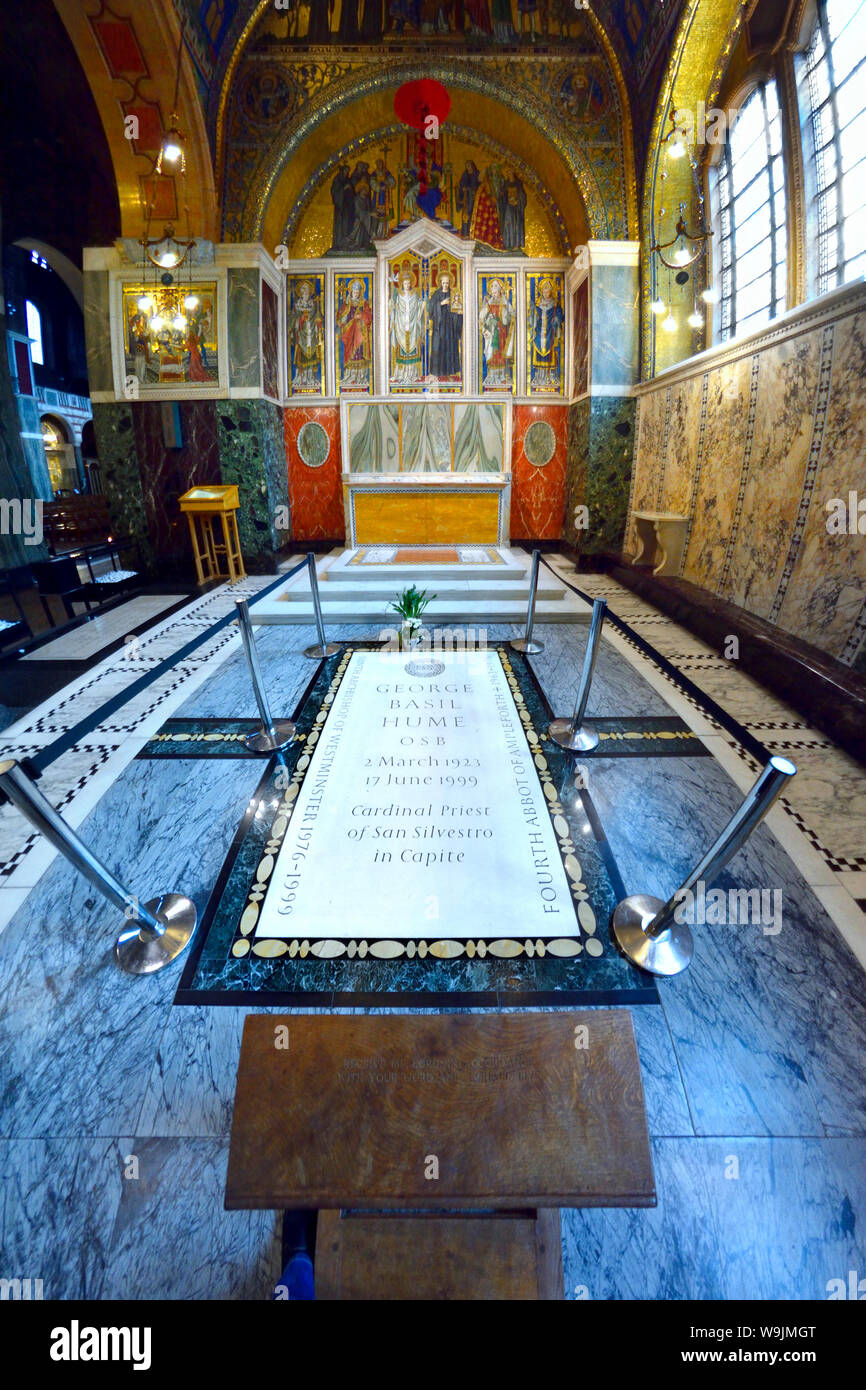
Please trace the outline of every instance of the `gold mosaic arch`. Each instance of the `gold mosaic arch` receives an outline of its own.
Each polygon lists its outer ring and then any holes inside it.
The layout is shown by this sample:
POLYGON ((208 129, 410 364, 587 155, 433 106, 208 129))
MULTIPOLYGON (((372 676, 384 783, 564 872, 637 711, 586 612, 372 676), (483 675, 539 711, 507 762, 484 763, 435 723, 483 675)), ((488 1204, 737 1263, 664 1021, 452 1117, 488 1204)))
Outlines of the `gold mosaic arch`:
MULTIPOLYGON (((684 323, 676 333, 656 339, 656 319, 649 308, 655 293, 651 246, 652 209, 659 199, 662 142, 669 125, 669 112, 681 109, 694 110, 702 99, 708 108, 716 102, 733 46, 752 0, 688 0, 678 24, 655 111, 648 148, 642 212, 643 275, 641 297, 642 321, 642 376, 645 380, 693 354, 692 330, 684 323)), ((683 200, 690 209, 694 197, 691 171, 688 160, 680 160, 681 168, 669 166, 668 185, 664 195, 669 214, 683 200)))
MULTIPOLYGON (((299 196, 292 202, 291 211, 279 240, 287 245, 291 258, 311 258, 326 254, 329 246, 333 211, 329 190, 330 182, 338 165, 346 160, 353 161, 365 153, 372 155, 387 140, 393 149, 405 133, 405 127, 393 124, 368 132, 330 154, 316 169, 299 196), (326 244, 314 247, 303 244, 310 239, 325 240, 326 244)), ((527 208, 527 236, 525 250, 527 255, 570 256, 573 245, 586 240, 585 228, 578 234, 570 236, 555 199, 539 178, 536 170, 523 159, 497 141, 461 126, 455 126, 449 118, 447 129, 450 140, 449 150, 459 147, 471 147, 477 158, 482 150, 486 156, 512 165, 530 194, 531 201, 527 208)))
MULTIPOLYGON (((633 129, 630 97, 616 51, 595 11, 588 5, 583 12, 591 25, 614 82, 618 99, 624 161, 626 217, 629 238, 636 238, 639 233, 639 219, 633 129)), ((223 75, 216 115, 214 166, 217 172, 217 190, 221 204, 225 197, 225 147, 229 100, 235 75, 242 57, 260 19, 271 7, 273 0, 257 0, 237 41, 223 75)))
POLYGON ((542 112, 535 123, 523 103, 493 78, 463 65, 457 73, 439 61, 422 68, 416 62, 368 64, 326 87, 324 100, 315 108, 307 107, 283 127, 264 153, 248 189, 241 218, 239 240, 261 241, 269 248, 278 244, 293 200, 298 197, 322 161, 322 151, 342 148, 347 128, 365 133, 393 122, 393 91, 401 82, 422 76, 434 77, 448 83, 453 105, 448 120, 498 141, 535 168, 542 184, 554 193, 575 247, 587 237, 609 237, 606 203, 592 167, 590 153, 566 149, 556 133, 544 128, 542 112))

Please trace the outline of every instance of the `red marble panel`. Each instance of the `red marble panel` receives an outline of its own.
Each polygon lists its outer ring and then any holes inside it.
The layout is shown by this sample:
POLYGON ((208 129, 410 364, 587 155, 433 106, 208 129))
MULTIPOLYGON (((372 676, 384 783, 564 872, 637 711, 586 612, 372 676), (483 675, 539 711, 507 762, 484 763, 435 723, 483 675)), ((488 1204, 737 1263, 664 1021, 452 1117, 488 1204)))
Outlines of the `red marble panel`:
POLYGON ((156 554, 161 560, 190 561, 190 543, 187 522, 178 505, 178 498, 193 486, 219 482, 221 478, 216 422, 216 403, 212 401, 182 401, 177 403, 180 412, 181 448, 166 448, 163 431, 162 409, 172 410, 173 403, 139 402, 132 407, 135 442, 143 491, 149 536, 156 554))
POLYGON ((517 540, 561 539, 565 502, 567 427, 567 407, 563 405, 516 405, 513 417, 512 464, 511 537, 517 540), (554 431, 555 443, 553 455, 545 465, 540 467, 530 463, 524 451, 524 442, 527 430, 536 421, 546 421, 554 431))
POLYGON ((345 533, 341 475, 342 471, 339 411, 338 407, 292 406, 284 407, 284 432, 287 460, 292 540, 338 540, 344 538, 345 533), (328 456, 322 466, 312 467, 304 463, 298 454, 297 441, 300 430, 309 420, 321 424, 327 433, 330 445, 328 456))
POLYGON ((276 294, 267 282, 262 280, 262 353, 264 394, 276 400, 279 396, 278 371, 279 337, 278 328, 278 300, 276 294))

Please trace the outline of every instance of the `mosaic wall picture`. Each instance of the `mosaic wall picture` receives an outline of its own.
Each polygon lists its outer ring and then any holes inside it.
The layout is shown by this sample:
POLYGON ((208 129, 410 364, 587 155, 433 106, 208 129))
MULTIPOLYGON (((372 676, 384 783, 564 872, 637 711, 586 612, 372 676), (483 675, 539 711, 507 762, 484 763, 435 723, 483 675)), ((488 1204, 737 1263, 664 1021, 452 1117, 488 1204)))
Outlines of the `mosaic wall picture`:
POLYGON ((522 179, 509 163, 463 156, 455 161, 447 151, 448 137, 444 131, 437 139, 425 140, 412 132, 396 137, 396 159, 391 155, 391 142, 385 141, 375 155, 340 164, 330 184, 333 224, 331 254, 372 254, 374 241, 386 238, 424 216, 461 236, 496 250, 523 251, 526 241, 527 190, 522 179))
POLYGON ((388 327, 389 349, 389 384, 392 392, 416 391, 422 383, 436 383, 439 391, 461 391, 463 382, 463 325, 462 262, 442 252, 427 258, 409 250, 388 263, 390 292, 388 327))
POLYGON ((564 380, 564 276, 560 273, 541 272, 526 275, 527 324, 527 394, 563 394, 564 380))
POLYGON ((160 287, 137 285, 123 285, 124 364, 126 377, 135 379, 140 390, 172 386, 213 388, 219 384, 217 285, 213 282, 192 285, 181 315, 171 316, 159 302, 160 287))
POLYGON ((432 401, 424 402, 351 404, 348 409, 349 469, 353 474, 434 473, 501 473, 504 469, 506 402, 462 402, 432 401))
POLYGON ((324 346, 323 277, 315 275, 292 275, 287 278, 287 333, 289 374, 288 391, 290 395, 323 395, 325 391, 324 362, 324 346))
POLYGON ((335 310, 336 376, 337 388, 340 393, 370 394, 372 390, 373 334, 373 303, 372 274, 336 274, 335 279, 335 310))
POLYGON ((467 42, 473 44, 508 45, 522 38, 568 43, 587 32, 576 0, 341 0, 339 5, 321 0, 286 0, 267 17, 265 32, 284 43, 297 45, 377 43, 425 38, 461 46, 467 42))
POLYGON ((516 275, 512 273, 478 274, 478 347, 477 352, 479 387, 481 391, 502 391, 514 393, 516 389, 516 275))

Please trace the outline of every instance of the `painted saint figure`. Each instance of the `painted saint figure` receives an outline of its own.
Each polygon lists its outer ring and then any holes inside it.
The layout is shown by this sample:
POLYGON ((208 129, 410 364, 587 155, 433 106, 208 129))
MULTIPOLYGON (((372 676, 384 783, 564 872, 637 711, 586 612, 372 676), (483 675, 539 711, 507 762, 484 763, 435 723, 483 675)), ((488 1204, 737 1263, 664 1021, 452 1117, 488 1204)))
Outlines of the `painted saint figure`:
POLYGON ((390 309, 391 385, 402 386, 415 384, 421 381, 423 376, 423 345, 426 313, 424 301, 414 285, 411 273, 404 270, 398 276, 392 277, 393 288, 390 309))
POLYGON ((372 311, 366 296, 364 282, 359 278, 354 278, 349 282, 345 300, 339 308, 337 318, 337 329, 342 349, 342 372, 340 386, 342 391, 368 391, 370 386, 370 373, 372 357, 372 311))
POLYGON ((554 283, 548 275, 538 282, 537 297, 531 306, 529 318, 530 358, 530 389, 535 392, 549 391, 558 393, 561 389, 562 377, 562 355, 564 315, 554 283))
POLYGON ((292 391, 321 393, 323 387, 321 371, 324 335, 324 323, 320 307, 311 280, 302 280, 297 287, 293 308, 289 311, 289 330, 292 349, 292 391))
POLYGON ((484 369, 482 390, 511 390, 513 383, 514 345, 515 320, 514 310, 506 288, 498 279, 490 282, 479 312, 479 322, 482 336, 484 369))
POLYGON ((461 373, 461 346, 463 323, 462 304, 459 294, 453 289, 450 274, 444 271, 440 276, 438 288, 430 295, 427 310, 431 325, 430 375, 440 380, 459 380, 461 373))

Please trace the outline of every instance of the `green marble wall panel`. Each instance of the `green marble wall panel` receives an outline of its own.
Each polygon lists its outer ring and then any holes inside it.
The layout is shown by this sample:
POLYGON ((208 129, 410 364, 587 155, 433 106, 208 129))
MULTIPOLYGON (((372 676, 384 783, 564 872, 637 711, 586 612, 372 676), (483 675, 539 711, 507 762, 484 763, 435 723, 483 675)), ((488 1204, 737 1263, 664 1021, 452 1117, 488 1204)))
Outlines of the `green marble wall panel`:
POLYGON ((261 389, 261 368, 259 286, 259 272, 257 268, 241 267, 229 269, 227 294, 228 304, 228 342, 230 387, 234 389, 252 388, 261 389))
POLYGON ((222 483, 237 483, 239 490, 240 508, 237 519, 241 547, 248 572, 266 572, 273 567, 276 550, 288 540, 288 532, 276 528, 276 508, 288 504, 286 461, 283 441, 281 407, 266 400, 221 402, 217 404, 218 443, 222 483))
POLYGON ((566 472, 566 508, 563 532, 564 539, 583 553, 621 550, 628 510, 636 403, 633 397, 584 398, 570 407, 566 472), (582 504, 589 508, 588 528, 579 530, 575 525, 575 508, 582 504))
POLYGON ((147 562, 153 561, 153 550, 149 539, 145 505, 133 420, 133 405, 129 402, 110 403, 94 402, 93 407, 93 421, 100 471, 102 491, 107 499, 111 518, 119 534, 133 536, 140 540, 142 559, 147 562))
POLYGON ((83 301, 88 379, 90 392, 114 392, 111 356, 109 273, 105 271, 85 271, 83 277, 83 301))
POLYGON ((622 547, 628 510, 636 403, 633 397, 602 397, 591 400, 586 502, 589 508, 589 527, 584 548, 587 552, 619 551, 622 547))
POLYGON ((590 397, 585 397, 569 406, 566 466, 566 492, 563 537, 571 545, 581 550, 585 547, 586 531, 575 527, 575 507, 586 504, 587 478, 587 462, 589 455, 590 397))

